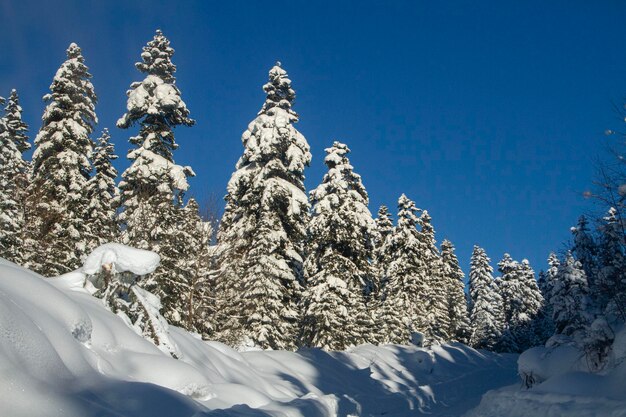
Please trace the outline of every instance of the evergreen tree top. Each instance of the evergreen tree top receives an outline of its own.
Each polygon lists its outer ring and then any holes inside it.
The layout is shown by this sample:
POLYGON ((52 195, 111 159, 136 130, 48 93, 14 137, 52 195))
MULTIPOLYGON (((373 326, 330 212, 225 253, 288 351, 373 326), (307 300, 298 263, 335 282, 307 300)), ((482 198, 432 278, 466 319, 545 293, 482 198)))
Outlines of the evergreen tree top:
POLYGON ((375 221, 376 221, 377 228, 380 233, 384 235, 390 234, 393 228, 393 223, 391 214, 388 209, 386 205, 381 205, 378 211, 377 217, 375 221))
POLYGON ((458 278, 462 280, 465 275, 460 268, 453 243, 447 239, 444 239, 441 244, 441 256, 445 263, 453 265, 459 269, 455 272, 459 274, 458 278))
POLYGON ((82 55, 82 51, 80 47, 75 43, 71 43, 66 51, 68 59, 75 59, 79 61, 80 62, 84 62, 84 58, 82 55))
POLYGON ((334 141, 333 146, 325 149, 326 154, 327 154, 324 161, 328 168, 331 169, 335 168, 339 165, 345 165, 347 162, 347 154, 350 153, 350 150, 346 144, 341 143, 337 141, 334 141))
POLYGON ((342 207, 349 212, 358 216, 363 215, 368 219, 364 224, 371 223, 371 227, 375 227, 371 215, 367 208, 368 200, 368 195, 361 181, 360 175, 356 174, 347 156, 350 150, 345 144, 335 141, 332 147, 326 149, 326 154, 325 163, 328 167, 328 171, 325 175, 321 184, 310 193, 311 202, 314 206, 315 215, 326 211, 331 207, 337 208, 342 207), (318 203, 325 199, 327 201, 318 207, 318 203))
POLYGON ((157 76, 167 83, 174 84, 175 80, 174 74, 176 71, 176 66, 170 61, 174 53, 174 49, 170 45, 170 41, 165 37, 160 29, 157 29, 153 39, 144 46, 141 56, 143 62, 137 62, 135 65, 138 70, 149 75, 157 76))
POLYGON ((430 245, 435 245, 435 233, 434 228, 432 225, 432 219, 427 210, 422 210, 419 220, 419 225, 420 223, 422 235, 424 235, 426 239, 426 243, 430 245))
POLYGON ((498 264, 498 269, 503 276, 502 277, 503 279, 507 279, 510 277, 511 273, 518 269, 518 262, 513 260, 509 254, 505 253, 502 260, 498 264))
POLYGON ((535 282, 535 274, 534 270, 527 259, 523 259, 519 265, 519 268, 522 272, 525 278, 530 279, 535 282))
POLYGON ((491 259, 487 255, 484 249, 476 245, 475 244, 471 258, 471 270, 473 274, 474 272, 489 275, 490 281, 493 279, 491 275, 494 271, 491 265, 491 259))
MULTIPOLYGON (((19 98, 16 90, 13 89, 5 107, 5 120, 7 129, 14 142, 15 142, 19 151, 23 153, 31 147, 30 143, 28 141, 28 136, 25 134, 28 130, 28 126, 22 121, 22 108, 19 103, 19 98)), ((4 99, 0 98, 0 104, 4 104, 4 99)))
POLYGON ((98 122, 95 112, 95 105, 97 98, 91 81, 92 75, 88 72, 88 68, 84 63, 84 58, 78 45, 71 43, 67 50, 67 59, 57 71, 50 86, 51 93, 44 95, 43 100, 49 103, 42 118, 44 125, 67 118, 71 118, 87 130, 87 135, 92 133, 94 125, 98 122))
POLYGON ((102 172, 103 169, 106 169, 114 179, 116 177, 117 173, 116 169, 110 165, 110 161, 118 158, 114 150, 114 146, 110 141, 110 134, 108 128, 104 128, 100 137, 98 138, 94 152, 93 162, 96 172, 102 172))
POLYGON ((550 267, 557 266, 560 264, 559 258, 558 257, 555 252, 550 252, 547 262, 550 267))
POLYGON ((275 66, 269 71, 269 82, 264 85, 263 88, 267 95, 266 100, 259 114, 265 113, 270 114, 274 108, 278 107, 286 111, 290 116, 290 122, 298 122, 298 115, 291 107, 295 99, 295 92, 291 87, 291 82, 286 71, 282 67, 281 63, 277 62, 275 66))
POLYGON ((324 179, 323 183, 333 182, 337 186, 342 188, 346 191, 353 191, 357 193, 364 204, 368 205, 368 195, 362 183, 361 176, 355 173, 351 164, 347 156, 350 152, 348 146, 335 140, 332 147, 325 149, 326 155, 324 162, 328 168, 328 172, 324 179))
POLYGON ((190 197, 187 203, 186 208, 190 210, 195 212, 199 212, 199 205, 195 198, 191 197, 190 197))
POLYGON ((441 244, 441 250, 443 255, 444 251, 446 253, 454 253, 455 249, 455 248, 452 242, 447 239, 444 239, 441 244))
POLYGON ((403 193, 398 200, 398 228, 414 228, 419 224, 419 220, 416 214, 419 210, 415 205, 415 203, 411 200, 403 193))

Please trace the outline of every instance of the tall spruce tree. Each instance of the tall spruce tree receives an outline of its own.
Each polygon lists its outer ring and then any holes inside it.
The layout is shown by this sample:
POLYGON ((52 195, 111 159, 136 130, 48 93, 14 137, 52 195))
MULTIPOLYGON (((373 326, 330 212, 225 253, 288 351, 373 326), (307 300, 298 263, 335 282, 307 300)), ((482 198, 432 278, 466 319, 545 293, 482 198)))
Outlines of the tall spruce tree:
POLYGON ((514 351, 523 350, 533 344, 531 325, 542 306, 543 300, 535 279, 534 272, 526 259, 521 262, 514 261, 507 252, 497 266, 501 274, 500 293, 503 297, 505 320, 511 334, 510 343, 501 346, 503 350, 514 351))
POLYGON ((443 261, 438 250, 435 237, 435 231, 432 225, 432 220, 427 210, 423 210, 419 219, 420 231, 419 235, 424 249, 422 253, 423 258, 423 262, 426 266, 426 293, 424 297, 426 314, 421 318, 423 322, 419 325, 423 330, 427 343, 436 342, 440 343, 450 339, 448 332, 450 325, 450 321, 447 300, 447 283, 443 273, 443 261))
POLYGON ((291 108, 296 95, 286 72, 278 62, 269 72, 269 81, 263 88, 267 95, 266 100, 257 116, 243 133, 242 140, 245 149, 228 184, 225 209, 218 234, 220 249, 220 272, 217 287, 222 305, 219 309, 220 339, 231 344, 250 343, 264 348, 283 349, 295 349, 299 322, 298 304, 301 297, 303 278, 302 266, 307 223, 309 218, 309 205, 304 186, 304 168, 309 165, 311 158, 308 142, 294 127, 299 115, 291 108))
POLYGON ((585 273, 580 262, 575 260, 572 255, 568 253, 564 263, 559 265, 553 280, 552 296, 550 302, 553 313, 553 319, 555 327, 555 333, 582 339, 584 333, 586 328, 589 324, 591 318, 587 311, 589 307, 589 288, 585 273))
POLYGON ((185 208, 185 219, 183 229, 188 231, 192 240, 188 247, 190 252, 183 261, 188 271, 186 275, 187 279, 183 298, 186 302, 186 312, 183 316, 185 320, 185 327, 200 334, 205 339, 211 337, 215 330, 214 313, 215 308, 210 280, 212 279, 212 266, 211 241, 213 234, 213 227, 210 220, 202 218, 198 203, 192 197, 188 202, 185 208))
MULTIPOLYGON (((374 262, 377 266, 379 276, 381 280, 385 275, 386 265, 389 261, 389 254, 385 253, 384 249, 390 247, 387 244, 387 240, 392 236, 394 227, 392 216, 386 205, 382 205, 379 209, 375 220, 376 228, 374 243, 374 262)), ((381 281, 381 287, 383 284, 381 281)))
POLYGON ((427 272, 424 256, 426 250, 417 228, 419 224, 418 211, 414 203, 403 194, 398 201, 398 223, 392 235, 387 241, 385 251, 390 254, 390 260, 387 272, 387 282, 384 293, 384 299, 380 315, 384 326, 384 338, 382 342, 388 343, 405 344, 410 342, 412 332, 423 332, 424 317, 426 312, 426 297, 428 293, 427 272))
POLYGON ((502 332, 504 327, 504 313, 502 309, 502 300, 495 286, 493 275, 493 269, 490 264, 491 260, 483 249, 474 245, 470 267, 469 292, 471 303, 470 317, 471 331, 470 344, 475 348, 493 349, 499 342, 502 336, 502 332))
POLYGON ((122 238, 123 243, 139 248, 155 251, 161 256, 161 263, 158 269, 142 283, 144 288, 160 297, 163 305, 163 316, 180 325, 180 311, 175 309, 177 290, 173 288, 184 278, 176 266, 181 259, 187 259, 187 247, 178 247, 181 236, 177 233, 183 226, 183 197, 188 188, 187 178, 195 175, 190 167, 175 164, 172 153, 178 148, 173 131, 178 125, 191 126, 196 122, 189 118, 189 111, 183 101, 175 79, 176 66, 171 61, 174 51, 169 41, 158 29, 153 39, 143 49, 141 62, 136 63, 136 68, 146 76, 141 82, 134 82, 128 91, 127 112, 116 122, 119 128, 126 129, 136 125, 140 126, 139 134, 130 138, 129 142, 136 147, 129 151, 127 156, 132 162, 130 167, 123 172, 119 187, 121 211, 119 218, 123 229, 122 238))
MULTIPOLYGON (((25 210, 26 206, 25 200, 28 181, 29 167, 22 154, 30 148, 26 134, 28 127, 22 120, 22 110, 16 90, 12 90, 5 109, 5 114, 0 120, 0 256, 11 261, 22 264, 25 258, 24 247, 25 210)), ((4 104, 4 99, 0 97, 0 104, 4 104)))
POLYGON ((536 333, 541 344, 554 334, 555 328, 553 318, 552 299, 551 301, 554 285, 560 264, 560 260, 554 252, 550 252, 548 259, 548 268, 547 272, 541 271, 537 283, 544 301, 541 309, 538 314, 537 327, 536 333))
POLYGON ((447 333, 451 340, 468 343, 470 334, 470 325, 465 292, 464 274, 460 267, 453 244, 448 240, 444 240, 441 245, 442 273, 443 282, 442 284, 446 291, 446 300, 448 316, 448 326, 447 333))
POLYGON ((593 282, 592 292, 595 297, 599 313, 604 315, 610 320, 618 320, 623 324, 626 320, 626 257, 624 251, 624 231, 617 210, 612 206, 602 221, 597 268, 597 277, 593 282))
POLYGON ((545 302, 544 298, 538 286, 534 271, 530 265, 528 259, 523 259, 519 266, 519 276, 522 283, 522 296, 525 307, 523 313, 518 316, 518 327, 516 336, 518 345, 521 351, 541 343, 540 333, 541 312, 545 302))
MULTIPOLYGON (((27 139, 29 139, 26 133, 28 130, 28 126, 22 119, 22 114, 23 110, 19 102, 19 97, 16 90, 12 89, 9 98, 6 103, 4 119, 6 123, 6 127, 9 134, 16 146, 19 152, 23 153, 29 150, 31 146, 27 139)), ((23 162, 21 168, 25 169, 26 162, 23 162)))
POLYGON ((350 346, 374 341, 375 327, 371 313, 367 311, 365 294, 375 272, 371 264, 374 234, 376 226, 368 209, 368 196, 360 176, 354 172, 347 155, 351 151, 345 144, 334 142, 333 147, 326 149, 325 162, 329 170, 320 185, 310 193, 313 209, 308 228, 308 245, 305 272, 306 289, 303 295, 303 341, 305 345, 334 350, 342 350, 350 346))
POLYGON ((90 137, 97 120, 95 112, 96 95, 80 48, 73 42, 67 50, 67 59, 58 70, 50 87, 51 93, 44 95, 44 101, 48 103, 42 118, 43 123, 34 142, 36 147, 32 159, 32 179, 28 188, 28 214, 26 247, 28 255, 27 265, 38 272, 48 276, 61 274, 77 268, 81 265, 81 260, 86 254, 89 231, 85 220, 88 201, 86 191, 91 169, 90 157, 93 150, 93 142, 90 137))
POLYGON ((136 63, 137 70, 146 75, 143 81, 132 83, 128 93, 127 112, 116 122, 119 128, 126 129, 137 124, 140 125, 139 135, 131 137, 128 141, 136 147, 128 152, 128 157, 132 162, 131 166, 123 173, 120 185, 122 212, 119 218, 124 227, 123 239, 125 243, 144 249, 152 249, 162 237, 158 226, 164 219, 159 218, 169 211, 169 206, 182 204, 183 194, 188 189, 187 177, 194 175, 190 167, 182 167, 174 164, 173 151, 178 148, 174 135, 174 128, 181 125, 191 126, 196 122, 189 118, 189 111, 183 101, 174 76, 177 67, 170 61, 175 51, 161 31, 157 30, 155 36, 143 49, 142 62, 136 63))
POLYGON ((377 218, 375 219, 376 229, 374 235, 373 265, 375 270, 375 278, 372 283, 372 287, 368 290, 368 305, 373 314, 377 331, 376 341, 380 341, 385 340, 385 326, 382 315, 383 300, 387 281, 387 269, 392 256, 389 252, 391 246, 388 241, 391 237, 394 229, 392 216, 387 207, 383 205, 379 208, 377 218))
POLYGON ((591 233, 588 226, 588 220, 584 215, 580 215, 577 226, 570 228, 574 238, 573 246, 571 250, 572 254, 581 264, 589 281, 590 286, 594 286, 593 279, 597 273, 597 246, 591 233))
POLYGON ((87 184, 87 196, 89 202, 87 208, 87 217, 90 233, 88 245, 88 250, 90 251, 103 244, 117 240, 119 236, 119 229, 115 213, 119 203, 119 191, 116 185, 117 171, 112 165, 112 161, 118 158, 110 141, 109 131, 105 128, 97 142, 93 154, 92 159, 95 172, 87 184))
POLYGON ((202 258, 207 254, 209 237, 211 232, 210 225, 201 219, 198 204, 192 197, 184 208, 172 208, 172 214, 168 217, 173 220, 167 231, 166 243, 161 248, 163 261, 166 262, 161 281, 161 288, 158 292, 165 293, 163 308, 163 313, 170 323, 198 333, 206 337, 213 329, 205 313, 209 295, 207 277, 206 260, 202 258))

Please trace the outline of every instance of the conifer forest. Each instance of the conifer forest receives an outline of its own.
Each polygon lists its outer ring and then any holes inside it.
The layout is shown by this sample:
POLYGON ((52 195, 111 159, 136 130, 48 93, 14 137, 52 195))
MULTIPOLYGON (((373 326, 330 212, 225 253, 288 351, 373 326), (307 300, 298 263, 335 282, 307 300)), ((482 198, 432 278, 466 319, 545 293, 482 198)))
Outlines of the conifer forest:
MULTIPOLYGON (((187 108, 185 90, 178 84, 199 63, 177 60, 177 29, 144 33, 145 45, 135 52, 134 79, 125 91, 117 91, 118 122, 107 127, 99 121, 97 70, 89 58, 99 53, 73 43, 58 51, 58 70, 48 75, 50 90, 38 92, 43 99, 41 123, 26 123, 39 117, 22 108, 20 84, 2 93, 0 122, 0 416, 266 416, 287 417, 348 416, 626 416, 626 392, 622 383, 626 370, 626 176, 623 134, 606 126, 610 153, 602 157, 581 198, 593 208, 583 209, 540 264, 505 253, 487 253, 490 241, 455 244, 454 233, 438 234, 438 216, 411 187, 380 207, 372 207, 364 161, 377 165, 377 154, 357 159, 363 150, 360 141, 329 138, 324 146, 314 150, 300 128, 309 116, 319 123, 325 116, 307 114, 307 98, 296 93, 312 80, 300 82, 288 59, 268 63, 265 81, 248 94, 256 100, 240 138, 221 145, 238 151, 229 180, 215 187, 224 191, 213 204, 202 186, 208 180, 183 163, 187 155, 211 144, 211 139, 190 141, 191 133, 212 108, 187 108), (307 172, 315 166, 324 174, 311 188, 307 172), (456 251, 471 253, 468 264, 456 251)), ((475 220, 465 207, 448 207, 449 212, 471 225, 475 220)), ((207 82, 218 83, 229 74, 210 75, 207 82)), ((389 68, 389 73, 372 75, 382 79, 402 70, 389 68)), ((617 112, 623 119, 623 103, 616 104, 617 112)), ((333 82, 322 75, 314 82, 333 82)))

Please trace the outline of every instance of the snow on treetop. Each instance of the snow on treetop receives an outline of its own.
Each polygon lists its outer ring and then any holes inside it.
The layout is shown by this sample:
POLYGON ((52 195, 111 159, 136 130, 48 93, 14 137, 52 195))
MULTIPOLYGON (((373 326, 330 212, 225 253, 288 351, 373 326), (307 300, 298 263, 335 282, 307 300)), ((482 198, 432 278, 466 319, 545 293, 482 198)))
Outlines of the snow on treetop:
POLYGON ((86 259, 83 266, 83 272, 91 275, 100 272, 105 265, 111 265, 116 272, 131 272, 137 275, 145 275, 153 272, 158 266, 160 262, 160 256, 154 252, 135 248, 116 243, 107 243, 95 249, 86 259))
POLYGON ((155 75, 148 75, 136 88, 128 92, 128 96, 127 107, 128 113, 118 120, 117 126, 123 128, 128 127, 134 120, 137 116, 145 114, 154 115, 167 114, 172 111, 179 110, 184 117, 189 113, 185 104, 181 98, 178 89, 171 84, 165 83, 163 79, 155 75))
POLYGON ((82 53, 81 49, 76 43, 72 42, 69 46, 67 50, 67 55, 69 59, 79 58, 80 56, 82 59, 82 53))
POLYGON ((276 107, 282 108, 288 112, 290 116, 290 121, 294 122, 298 120, 298 114, 290 108, 295 98, 295 92, 291 87, 291 82, 286 71, 281 67, 281 63, 277 62, 275 66, 269 71, 269 82, 264 85, 263 89, 267 94, 266 100, 259 114, 263 113, 272 114, 271 110, 276 107))
POLYGON ((168 83, 175 83, 174 73, 176 72, 176 66, 170 61, 175 51, 170 45, 170 41, 165 37, 160 29, 157 29, 153 38, 143 49, 141 56, 143 62, 137 62, 135 65, 138 70, 144 73, 158 76, 168 83))
POLYGON ((336 166, 340 164, 344 161, 344 157, 351 152, 347 145, 334 140, 332 148, 326 148, 325 151, 327 154, 324 160, 327 166, 336 166))

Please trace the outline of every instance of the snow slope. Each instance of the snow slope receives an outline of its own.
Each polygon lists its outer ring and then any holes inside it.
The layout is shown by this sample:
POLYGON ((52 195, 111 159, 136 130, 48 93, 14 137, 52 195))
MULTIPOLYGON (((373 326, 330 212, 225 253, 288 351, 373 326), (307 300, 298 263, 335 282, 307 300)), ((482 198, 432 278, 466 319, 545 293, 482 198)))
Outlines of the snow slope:
POLYGON ((438 416, 457 416, 477 405, 486 390, 516 383, 515 356, 482 353, 461 345, 437 347, 430 351, 415 347, 363 345, 348 352, 327 352, 313 349, 296 352, 274 351, 237 352, 220 343, 203 341, 178 328, 170 327, 171 337, 181 353, 181 358, 176 360, 139 336, 118 317, 105 309, 100 300, 93 297, 82 286, 81 273, 75 273, 52 279, 47 279, 4 260, 0 260, 0 415, 16 417, 49 416, 79 417, 138 416, 188 417, 195 416, 372 416, 383 415, 399 417, 423 413, 438 416))
POLYGON ((606 367, 595 372, 590 371, 589 362, 585 354, 573 345, 562 345, 548 348, 540 346, 529 349, 521 354, 518 361, 519 374, 530 378, 533 382, 532 386, 526 390, 518 385, 495 390, 486 394, 479 405, 469 416, 480 417, 499 417, 505 415, 512 417, 541 416, 594 417, 626 417, 626 335, 626 329, 622 329, 617 332, 606 367))

